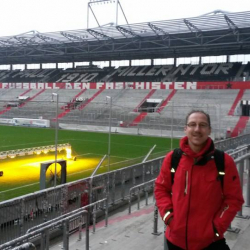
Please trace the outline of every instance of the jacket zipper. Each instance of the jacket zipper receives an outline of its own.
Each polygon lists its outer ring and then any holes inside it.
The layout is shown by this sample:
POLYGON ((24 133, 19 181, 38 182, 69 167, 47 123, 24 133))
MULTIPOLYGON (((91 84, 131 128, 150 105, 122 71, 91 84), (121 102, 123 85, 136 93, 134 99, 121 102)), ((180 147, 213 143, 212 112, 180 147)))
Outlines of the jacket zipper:
POLYGON ((184 195, 187 195, 188 185, 188 171, 186 171, 185 178, 185 186, 184 195))
MULTIPOLYGON (((191 194, 192 187, 191 183, 192 179, 192 172, 193 168, 197 161, 197 158, 194 158, 194 162, 190 171, 190 187, 189 191, 188 204, 187 216, 186 223, 186 249, 188 250, 188 220, 190 208, 190 204, 191 194)), ((186 180, 188 179, 188 175, 186 173, 186 180)), ((187 182, 186 183, 187 185, 187 182)))
POLYGON ((220 218, 222 218, 225 212, 229 207, 229 205, 228 205, 225 207, 224 208, 220 216, 220 218))
MULTIPOLYGON (((186 227, 186 249, 188 250, 188 220, 190 208, 191 191, 191 179, 193 167, 195 165, 193 165, 190 171, 190 186, 188 200, 188 208, 187 212, 186 227)), ((188 170, 186 173, 186 187, 189 185, 187 185, 188 175, 188 170)), ((186 189, 184 190, 187 191, 186 189)))

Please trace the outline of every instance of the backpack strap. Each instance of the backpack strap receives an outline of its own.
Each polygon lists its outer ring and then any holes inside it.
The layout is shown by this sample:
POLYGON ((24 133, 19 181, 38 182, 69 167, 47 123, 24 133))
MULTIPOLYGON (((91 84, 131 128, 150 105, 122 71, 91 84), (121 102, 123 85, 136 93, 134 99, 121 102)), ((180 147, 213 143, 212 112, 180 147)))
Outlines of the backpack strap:
MULTIPOLYGON (((218 173, 218 177, 217 178, 221 183, 222 191, 223 189, 225 172, 224 168, 225 164, 224 157, 224 151, 223 151, 216 149, 215 148, 214 154, 214 158, 218 173)), ((180 148, 177 148, 173 150, 173 152, 171 162, 171 176, 172 184, 173 186, 175 173, 178 167, 180 159, 181 159, 183 152, 180 148)))
POLYGON ((176 171, 179 164, 179 162, 182 156, 183 152, 180 148, 177 148, 173 150, 173 152, 171 160, 171 174, 172 186, 174 182, 174 176, 176 171))
POLYGON ((223 191, 223 188, 225 172, 224 167, 225 169, 224 153, 223 151, 216 149, 215 148, 214 154, 214 158, 216 166, 218 171, 218 175, 217 179, 221 182, 222 189, 223 191))

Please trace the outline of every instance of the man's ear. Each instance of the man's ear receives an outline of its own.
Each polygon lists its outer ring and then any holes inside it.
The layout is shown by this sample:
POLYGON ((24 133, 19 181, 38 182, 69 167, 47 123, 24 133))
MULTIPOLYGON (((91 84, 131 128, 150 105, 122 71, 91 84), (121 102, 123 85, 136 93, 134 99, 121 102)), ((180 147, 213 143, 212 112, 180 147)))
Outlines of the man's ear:
POLYGON ((186 132, 187 128, 187 126, 184 127, 184 132, 186 132))
POLYGON ((212 128, 210 126, 209 131, 209 136, 211 134, 212 128))

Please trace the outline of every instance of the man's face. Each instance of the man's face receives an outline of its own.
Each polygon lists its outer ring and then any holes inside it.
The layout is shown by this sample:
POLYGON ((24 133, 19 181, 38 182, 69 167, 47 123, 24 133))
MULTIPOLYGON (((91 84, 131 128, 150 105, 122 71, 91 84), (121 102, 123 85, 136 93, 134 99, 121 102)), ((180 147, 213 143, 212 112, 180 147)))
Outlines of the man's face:
POLYGON ((192 149, 196 151, 202 149, 202 148, 205 144, 207 139, 211 132, 211 129, 208 123, 207 116, 202 113, 197 112, 190 115, 184 130, 188 138, 188 141, 191 148, 192 149))

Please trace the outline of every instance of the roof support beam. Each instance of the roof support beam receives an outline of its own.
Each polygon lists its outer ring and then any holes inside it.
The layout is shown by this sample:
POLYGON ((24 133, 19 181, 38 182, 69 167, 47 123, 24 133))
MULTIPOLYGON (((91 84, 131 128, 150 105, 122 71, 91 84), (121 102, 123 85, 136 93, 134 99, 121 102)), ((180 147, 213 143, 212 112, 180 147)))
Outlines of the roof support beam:
POLYGON ((99 40, 99 38, 104 38, 105 40, 105 38, 109 40, 110 40, 114 39, 104 34, 99 32, 92 29, 87 29, 87 32, 94 37, 99 40))
POLYGON ((240 34, 239 33, 239 29, 238 28, 230 18, 226 15, 224 15, 224 17, 229 27, 232 31, 234 35, 240 34))
POLYGON ((202 35, 202 31, 189 21, 186 19, 183 20, 186 25, 191 32, 195 31, 194 32, 196 33, 196 37, 201 37, 202 35))
POLYGON ((157 36, 161 36, 162 40, 164 41, 168 40, 168 45, 170 48, 171 44, 170 34, 162 29, 151 23, 148 23, 148 25, 153 31, 157 36), (160 33, 162 34, 159 34, 160 33))
POLYGON ((127 38, 128 38, 127 35, 128 34, 132 36, 138 38, 142 38, 134 32, 130 30, 124 28, 120 26, 116 26, 116 29, 121 33, 127 38))
POLYGON ((148 25, 153 31, 156 35, 159 35, 158 32, 162 33, 168 40, 170 38, 170 34, 166 32, 162 29, 151 23, 148 23, 148 25))
POLYGON ((86 40, 87 36, 79 36, 65 32, 60 32, 60 34, 67 38, 69 40, 73 42, 86 42, 86 40))

